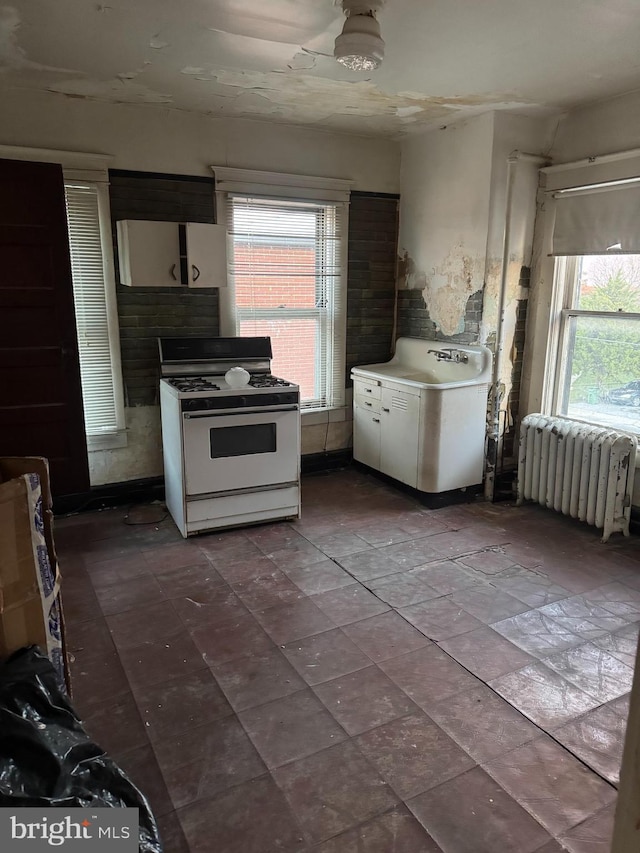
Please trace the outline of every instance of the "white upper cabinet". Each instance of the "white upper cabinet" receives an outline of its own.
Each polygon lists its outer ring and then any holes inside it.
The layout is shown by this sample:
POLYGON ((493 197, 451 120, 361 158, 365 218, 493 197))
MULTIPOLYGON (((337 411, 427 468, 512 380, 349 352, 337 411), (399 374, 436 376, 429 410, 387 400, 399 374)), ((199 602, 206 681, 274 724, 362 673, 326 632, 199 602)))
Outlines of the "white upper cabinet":
POLYGON ((123 285, 142 287, 227 287, 227 232, 225 226, 200 223, 183 223, 137 220, 122 220, 117 222, 117 233, 120 279, 123 285))

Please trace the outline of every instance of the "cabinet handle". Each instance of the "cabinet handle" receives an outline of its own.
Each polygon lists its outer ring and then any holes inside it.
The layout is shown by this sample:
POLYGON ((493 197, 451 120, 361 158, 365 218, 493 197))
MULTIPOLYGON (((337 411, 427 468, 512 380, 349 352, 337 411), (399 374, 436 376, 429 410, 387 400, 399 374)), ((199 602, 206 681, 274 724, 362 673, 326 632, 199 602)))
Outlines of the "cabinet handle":
POLYGON ((192 279, 194 282, 197 281, 200 276, 200 270, 194 265, 192 265, 192 273, 193 279, 192 279))
POLYGON ((173 280, 176 280, 177 282, 177 278, 175 274, 176 264, 173 264, 171 268, 170 269, 170 275, 172 276, 173 280))
POLYGON ((385 412, 389 413, 390 411, 390 409, 388 408, 384 408, 383 406, 382 411, 385 412))
POLYGON ((364 389, 366 393, 372 393, 372 389, 368 388, 366 388, 364 389))
POLYGON ((367 401, 365 401, 365 405, 371 407, 372 407, 372 403, 367 401))
POLYGON ((376 418, 375 418, 371 420, 375 423, 380 423, 380 419, 376 418))

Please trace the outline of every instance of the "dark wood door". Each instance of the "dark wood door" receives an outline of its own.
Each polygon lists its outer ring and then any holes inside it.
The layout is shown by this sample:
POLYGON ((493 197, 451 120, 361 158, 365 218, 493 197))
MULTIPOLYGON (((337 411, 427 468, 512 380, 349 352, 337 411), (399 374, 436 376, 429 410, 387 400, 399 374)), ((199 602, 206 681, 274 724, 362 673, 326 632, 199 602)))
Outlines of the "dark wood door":
POLYGON ((85 491, 90 487, 80 377, 62 170, 59 165, 0 160, 0 455, 43 455, 50 462, 52 491, 55 497, 85 491))

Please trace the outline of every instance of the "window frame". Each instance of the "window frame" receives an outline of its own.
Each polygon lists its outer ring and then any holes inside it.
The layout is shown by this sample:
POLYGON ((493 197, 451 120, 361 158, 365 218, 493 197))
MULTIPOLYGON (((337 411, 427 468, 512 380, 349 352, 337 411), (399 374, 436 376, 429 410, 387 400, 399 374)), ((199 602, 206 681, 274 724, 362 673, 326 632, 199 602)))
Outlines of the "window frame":
MULTIPOLYGON (((127 446, 127 438, 120 342, 111 222, 108 175, 106 171, 97 172, 67 168, 63 168, 63 180, 66 194, 66 187, 72 184, 88 186, 96 189, 104 282, 105 302, 105 310, 107 322, 116 424, 114 429, 91 433, 85 430, 88 451, 122 448, 127 446)), ((74 297, 76 285, 74 282, 74 297)))
MULTIPOLYGON (((312 212, 315 218, 314 237, 309 239, 309 247, 315 252, 315 291, 313 307, 292 307, 244 308, 234 303, 236 334, 240 333, 242 322, 278 320, 310 320, 314 322, 315 397, 301 401, 301 408, 306 411, 344 406, 345 389, 334 387, 334 374, 335 362, 333 354, 335 343, 332 332, 334 327, 332 310, 335 306, 337 315, 345 315, 346 308, 343 291, 345 291, 344 272, 341 263, 337 289, 335 280, 329 288, 322 284, 326 269, 327 241, 319 230, 325 223, 321 208, 332 208, 333 229, 332 234, 338 236, 338 253, 344 254, 345 233, 340 221, 345 211, 333 212, 342 202, 322 202, 315 200, 306 200, 300 212, 306 215, 312 212)), ((280 197, 249 196, 229 194, 226 200, 237 198, 248 201, 267 201, 270 206, 278 207, 280 202, 283 212, 295 214, 296 206, 288 204, 291 200, 280 197)), ((230 214, 228 221, 232 242, 232 258, 237 244, 242 245, 243 240, 233 241, 232 218, 230 214)), ((278 237, 264 244, 277 249, 278 237)), ((283 236, 281 241, 288 246, 296 240, 283 236)), ((342 367, 344 373, 346 357, 343 351, 342 367)))
MULTIPOLYGON (((212 166, 216 182, 216 218, 218 222, 229 222, 229 197, 233 195, 268 199, 273 202, 304 202, 342 206, 340 214, 340 286, 338 294, 339 304, 333 317, 325 314, 328 330, 324 336, 327 365, 326 373, 331 396, 325 405, 302 405, 302 413, 308 417, 313 413, 346 408, 346 337, 347 313, 348 235, 348 217, 350 192, 353 182, 348 180, 239 169, 228 167, 212 166), (341 379, 337 382, 338 368, 334 369, 338 359, 341 379), (335 374, 336 381, 331 380, 335 374)), ((236 307, 233 277, 230 273, 228 280, 228 287, 220 290, 220 325, 222 334, 233 335, 238 334, 238 313, 236 307)), ((228 254, 232 257, 232 241, 228 254)), ((316 348, 316 358, 320 356, 316 348)))
MULTIPOLYGON (((548 402, 547 410, 553 415, 569 420, 587 423, 607 428, 607 425, 599 424, 566 414, 561 411, 567 375, 569 356, 570 324, 572 318, 587 317, 603 319, 624 319, 640 321, 640 312, 604 311, 581 309, 575 306, 579 296, 578 261, 582 256, 575 256, 555 256, 554 261, 552 312, 553 321, 551 325, 548 352, 546 363, 544 397, 548 402)), ((640 424, 636 430, 629 429, 623 426, 609 426, 608 428, 640 435, 640 424)))

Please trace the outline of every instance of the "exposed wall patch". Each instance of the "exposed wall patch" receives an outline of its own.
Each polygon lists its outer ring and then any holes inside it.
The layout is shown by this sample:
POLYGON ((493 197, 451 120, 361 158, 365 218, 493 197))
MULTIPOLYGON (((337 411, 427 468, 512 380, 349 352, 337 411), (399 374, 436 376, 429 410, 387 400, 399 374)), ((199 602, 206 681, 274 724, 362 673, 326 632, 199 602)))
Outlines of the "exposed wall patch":
POLYGON ((465 253, 463 242, 461 240, 438 265, 425 275, 426 284, 422 291, 426 306, 431 318, 445 335, 450 336, 462 331, 467 303, 470 296, 483 288, 485 259, 481 257, 472 258, 465 253))

